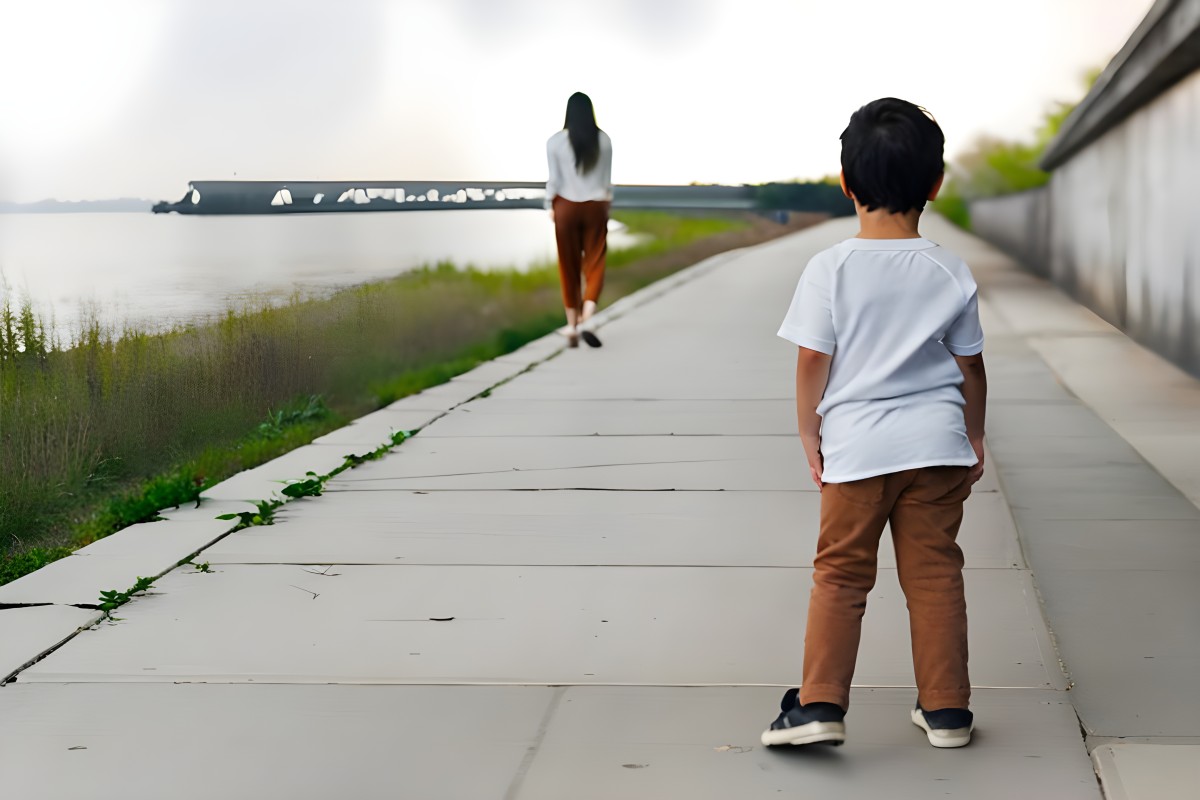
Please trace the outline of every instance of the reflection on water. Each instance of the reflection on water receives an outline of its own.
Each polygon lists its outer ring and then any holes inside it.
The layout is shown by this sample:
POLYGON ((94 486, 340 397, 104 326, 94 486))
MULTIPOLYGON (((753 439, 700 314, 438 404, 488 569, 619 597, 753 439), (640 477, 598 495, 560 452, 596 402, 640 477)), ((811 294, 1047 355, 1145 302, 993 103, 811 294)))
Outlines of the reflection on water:
MULTIPOLYGON (((108 324, 129 321, 148 326, 197 319, 239 305, 248 297, 286 298, 296 291, 318 292, 393 276, 421 265, 446 259, 487 269, 518 268, 555 258, 553 227, 545 212, 534 210, 470 210, 390 213, 262 216, 190 216, 139 214, 0 214, 0 274, 13 294, 30 296, 44 315, 54 314, 59 330, 73 329, 82 309, 93 308, 108 324)), ((611 247, 627 246, 632 238, 615 231, 610 237, 611 247)))

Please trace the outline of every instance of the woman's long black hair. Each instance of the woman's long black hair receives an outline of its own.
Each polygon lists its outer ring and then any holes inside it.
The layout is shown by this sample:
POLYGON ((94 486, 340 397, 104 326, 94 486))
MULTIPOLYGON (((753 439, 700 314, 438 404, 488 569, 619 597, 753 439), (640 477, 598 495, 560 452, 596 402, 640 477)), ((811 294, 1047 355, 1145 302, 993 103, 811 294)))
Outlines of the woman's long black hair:
POLYGON ((586 174, 596 166, 600 156, 599 137, 600 130, 596 124, 593 106, 589 97, 585 93, 577 92, 570 96, 567 104, 564 127, 568 132, 569 140, 575 155, 576 170, 581 174, 586 174))

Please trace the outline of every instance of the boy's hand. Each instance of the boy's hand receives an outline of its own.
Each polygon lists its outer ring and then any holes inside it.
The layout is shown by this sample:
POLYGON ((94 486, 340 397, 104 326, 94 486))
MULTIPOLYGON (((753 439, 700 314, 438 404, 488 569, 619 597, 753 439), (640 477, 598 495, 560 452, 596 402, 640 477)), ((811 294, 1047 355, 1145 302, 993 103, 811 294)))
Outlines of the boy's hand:
POLYGON ((964 416, 967 436, 977 457, 977 464, 969 469, 968 481, 972 485, 981 478, 984 472, 984 439, 987 387, 986 373, 982 353, 971 356, 954 356, 963 376, 962 392, 965 403, 964 408, 964 416))
POLYGON ((984 473, 984 448, 982 439, 975 440, 973 439, 971 443, 978 460, 976 464, 969 469, 968 476, 969 485, 973 485, 981 479, 984 473))
POLYGON ((823 456, 821 452, 821 417, 815 412, 820 403, 827 385, 832 360, 830 355, 803 347, 797 347, 796 394, 799 433, 806 453, 812 479, 819 489, 823 489, 823 456))
POLYGON ((819 491, 823 489, 823 458, 819 452, 815 459, 809 458, 810 474, 819 491))
POLYGON ((810 474, 819 491, 823 489, 823 456, 820 450, 820 439, 818 438, 815 442, 802 438, 810 471, 810 474))

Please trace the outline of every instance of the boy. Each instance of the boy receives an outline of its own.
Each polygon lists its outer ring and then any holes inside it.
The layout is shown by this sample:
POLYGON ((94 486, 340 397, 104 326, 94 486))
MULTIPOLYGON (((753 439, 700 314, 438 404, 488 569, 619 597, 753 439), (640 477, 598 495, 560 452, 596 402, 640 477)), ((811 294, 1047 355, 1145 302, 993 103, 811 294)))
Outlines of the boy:
POLYGON ((968 745, 973 728, 967 662, 967 624, 962 575, 963 557, 955 541, 970 488, 982 476, 986 385, 975 281, 961 259, 918 234, 918 221, 926 200, 935 199, 943 180, 943 133, 922 108, 895 98, 883 98, 858 109, 841 137, 842 188, 855 205, 860 227, 859 235, 814 256, 804 271, 779 335, 799 347, 796 380, 800 434, 812 477, 821 492, 820 531, 806 631, 802 687, 785 693, 779 717, 761 737, 764 745, 841 743, 866 599, 875 582, 878 543, 885 523, 891 522, 900 582, 907 598, 918 696, 911 718, 936 748, 968 745))

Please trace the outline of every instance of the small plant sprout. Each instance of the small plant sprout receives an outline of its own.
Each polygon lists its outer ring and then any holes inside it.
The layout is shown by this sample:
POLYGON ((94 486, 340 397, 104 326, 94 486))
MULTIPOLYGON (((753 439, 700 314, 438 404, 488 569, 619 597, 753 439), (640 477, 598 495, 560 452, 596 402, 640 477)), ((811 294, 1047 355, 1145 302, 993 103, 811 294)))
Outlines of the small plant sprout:
POLYGON ((274 524, 274 512, 282 503, 278 501, 264 501, 258 503, 255 510, 220 515, 215 519, 224 520, 240 520, 236 530, 248 527, 274 524))
POLYGON ((310 471, 305 474, 310 477, 304 480, 288 483, 281 491, 287 497, 293 499, 303 497, 319 497, 322 493, 324 486, 324 479, 314 472, 310 471))
POLYGON ((360 465, 370 459, 370 454, 366 455, 348 454, 344 457, 345 460, 339 472, 346 469, 352 469, 360 465))
POLYGON ((144 592, 152 586, 155 578, 138 577, 135 583, 130 589, 123 591, 114 590, 102 591, 99 600, 99 609, 104 612, 105 618, 112 619, 112 611, 128 602, 136 595, 144 592))

